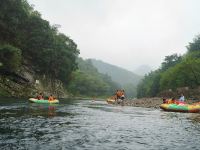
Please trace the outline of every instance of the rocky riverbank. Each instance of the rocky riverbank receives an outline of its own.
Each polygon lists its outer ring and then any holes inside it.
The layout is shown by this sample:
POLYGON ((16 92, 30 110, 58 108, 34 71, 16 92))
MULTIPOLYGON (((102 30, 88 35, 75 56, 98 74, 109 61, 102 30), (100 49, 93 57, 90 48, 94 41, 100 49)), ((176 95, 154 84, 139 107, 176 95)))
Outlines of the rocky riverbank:
POLYGON ((49 96, 51 94, 55 95, 56 97, 63 98, 67 98, 69 95, 65 89, 62 82, 59 80, 53 79, 55 80, 53 80, 46 76, 37 75, 35 71, 30 67, 23 65, 18 71, 14 72, 5 72, 4 74, 0 74, 0 96, 3 97, 20 97, 18 98, 25 97, 32 97, 36 96, 39 92, 41 92, 45 95, 49 96))
MULTIPOLYGON (((139 107, 154 108, 159 108, 159 107, 162 103, 163 102, 162 98, 158 97, 154 97, 152 98, 144 98, 129 100, 125 100, 124 102, 124 106, 130 106, 139 107)), ((187 100, 184 102, 191 104, 199 101, 197 100, 187 100)))

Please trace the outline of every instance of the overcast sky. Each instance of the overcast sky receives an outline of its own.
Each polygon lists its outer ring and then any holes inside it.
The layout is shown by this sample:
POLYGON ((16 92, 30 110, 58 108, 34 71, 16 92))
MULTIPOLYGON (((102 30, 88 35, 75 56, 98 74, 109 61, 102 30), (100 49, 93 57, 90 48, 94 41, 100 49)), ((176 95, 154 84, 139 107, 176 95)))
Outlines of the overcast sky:
POLYGON ((29 4, 34 4, 34 8, 42 14, 42 18, 48 20, 51 25, 56 24, 62 25, 58 30, 74 40, 80 50, 80 56, 84 58, 94 58, 125 68, 129 70, 133 70, 142 65, 148 65, 154 68, 158 68, 164 59, 165 56, 176 53, 183 54, 187 51, 185 46, 192 41, 195 36, 200 33, 200 21, 199 17, 200 11, 200 0, 28 0, 29 4))

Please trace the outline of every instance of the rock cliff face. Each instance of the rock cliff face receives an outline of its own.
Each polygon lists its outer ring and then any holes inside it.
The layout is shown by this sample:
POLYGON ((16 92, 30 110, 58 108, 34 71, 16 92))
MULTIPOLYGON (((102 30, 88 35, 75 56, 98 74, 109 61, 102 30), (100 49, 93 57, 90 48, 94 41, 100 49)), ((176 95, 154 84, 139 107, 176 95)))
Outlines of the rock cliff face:
POLYGON ((48 95, 53 94, 57 97, 61 97, 63 98, 67 97, 67 95, 63 87, 62 82, 58 81, 59 80, 52 81, 50 82, 54 82, 54 87, 50 86, 53 85, 49 83, 50 81, 49 79, 44 76, 38 76, 33 70, 28 67, 24 66, 22 66, 20 70, 16 73, 17 72, 4 72, 0 74, 0 96, 13 97, 32 97, 36 96, 37 93, 40 92, 44 93, 45 96, 50 96, 48 95))

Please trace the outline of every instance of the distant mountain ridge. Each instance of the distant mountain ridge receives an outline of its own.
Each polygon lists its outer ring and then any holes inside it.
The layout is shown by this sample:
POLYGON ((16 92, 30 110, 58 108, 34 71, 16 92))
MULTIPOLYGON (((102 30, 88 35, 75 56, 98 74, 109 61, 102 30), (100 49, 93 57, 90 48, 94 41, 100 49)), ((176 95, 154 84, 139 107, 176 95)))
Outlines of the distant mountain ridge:
POLYGON ((146 65, 142 65, 140 66, 136 69, 133 71, 135 72, 139 75, 144 76, 144 75, 149 73, 153 70, 152 69, 150 66, 146 65))
POLYGON ((106 74, 110 76, 111 76, 112 80, 118 83, 123 86, 123 85, 132 84, 136 87, 139 82, 142 78, 142 77, 132 72, 120 67, 104 62, 100 60, 92 59, 90 59, 93 65, 97 68, 100 73, 106 74))

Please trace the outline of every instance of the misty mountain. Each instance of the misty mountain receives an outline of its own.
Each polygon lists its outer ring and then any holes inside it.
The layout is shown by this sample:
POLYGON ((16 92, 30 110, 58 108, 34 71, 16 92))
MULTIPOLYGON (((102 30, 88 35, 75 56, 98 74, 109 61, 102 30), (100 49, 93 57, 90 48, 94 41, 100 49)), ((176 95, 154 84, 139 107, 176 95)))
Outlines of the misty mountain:
POLYGON ((146 65, 142 65, 140 66, 136 69, 133 71, 139 75, 144 76, 144 75, 150 73, 148 72, 152 71, 152 68, 150 66, 146 65))
POLYGON ((97 68, 100 73, 106 74, 110 76, 111 76, 112 80, 118 83, 123 86, 129 84, 131 84, 135 86, 136 87, 139 82, 140 81, 142 77, 132 72, 117 66, 106 63, 100 60, 92 59, 90 59, 93 65, 97 68))

